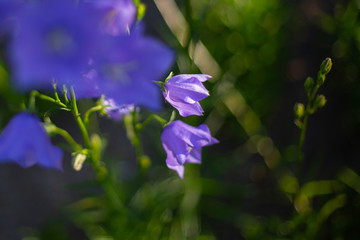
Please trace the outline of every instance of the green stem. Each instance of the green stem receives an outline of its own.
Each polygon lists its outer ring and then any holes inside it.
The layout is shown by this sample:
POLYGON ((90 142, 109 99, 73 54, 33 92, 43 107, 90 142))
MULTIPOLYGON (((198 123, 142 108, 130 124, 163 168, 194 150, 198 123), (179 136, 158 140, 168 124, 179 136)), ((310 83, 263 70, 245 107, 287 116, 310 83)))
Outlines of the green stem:
POLYGON ((57 84, 55 83, 53 83, 53 86, 55 99, 57 102, 61 102, 61 101, 58 95, 57 90, 57 84))
POLYGON ((122 203, 119 195, 116 189, 114 180, 108 173, 106 167, 101 164, 100 160, 95 156, 99 155, 95 153, 90 141, 89 137, 88 132, 80 116, 77 106, 75 92, 72 86, 70 89, 70 94, 71 98, 70 99, 73 115, 81 132, 84 144, 87 149, 89 149, 91 164, 96 174, 97 179, 101 185, 105 192, 113 208, 118 211, 122 211, 125 209, 122 203))
POLYGON ((131 114, 124 117, 124 124, 127 132, 127 136, 131 143, 135 149, 136 159, 141 171, 141 178, 145 178, 146 172, 151 163, 150 164, 150 159, 144 154, 140 138, 140 131, 143 127, 144 125, 142 126, 141 127, 137 121, 136 113, 135 111, 131 114))
MULTIPOLYGON (((35 90, 33 92, 32 90, 31 96, 39 98, 39 99, 47 101, 55 104, 60 106, 64 108, 68 108, 68 106, 63 103, 59 100, 57 100, 53 98, 46 95, 42 94, 35 90)), ((32 103, 31 101, 30 105, 36 103, 32 103)))
POLYGON ((90 118, 93 113, 98 111, 102 111, 104 108, 104 106, 100 105, 96 105, 98 106, 95 106, 89 109, 84 115, 84 124, 87 128, 88 127, 89 121, 90 118))
POLYGON ((309 97, 308 103, 307 103, 304 116, 302 123, 301 131, 299 139, 298 150, 298 155, 297 157, 298 161, 297 171, 300 175, 301 167, 304 157, 303 150, 305 139, 306 131, 309 117, 312 113, 315 97, 320 86, 321 85, 316 84, 309 97))
POLYGON ((76 122, 81 132, 85 148, 91 149, 91 146, 88 133, 86 128, 80 116, 77 106, 75 93, 73 87, 71 87, 70 91, 71 97, 70 101, 71 99, 72 112, 76 122))
POLYGON ((67 94, 68 90, 66 86, 64 84, 63 86, 63 90, 64 94, 62 95, 64 95, 65 103, 68 104, 69 104, 69 100, 67 94))
POLYGON ((60 128, 53 125, 52 131, 57 134, 62 136, 72 147, 75 151, 80 151, 82 150, 82 146, 78 144, 66 130, 60 128))
POLYGON ((135 130, 137 131, 141 131, 152 119, 156 119, 160 124, 164 125, 167 121, 164 119, 155 114, 150 115, 143 123, 136 123, 136 125, 134 126, 136 126, 135 130))

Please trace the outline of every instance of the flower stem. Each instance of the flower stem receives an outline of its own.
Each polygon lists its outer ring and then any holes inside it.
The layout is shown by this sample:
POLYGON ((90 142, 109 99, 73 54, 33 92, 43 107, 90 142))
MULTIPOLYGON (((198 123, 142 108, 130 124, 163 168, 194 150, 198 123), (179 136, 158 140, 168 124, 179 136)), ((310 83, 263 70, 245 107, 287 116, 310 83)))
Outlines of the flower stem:
POLYGON ((92 166, 95 172, 97 179, 101 185, 107 196, 114 210, 118 211, 122 211, 125 209, 118 193, 116 189, 116 184, 114 181, 113 177, 111 177, 104 165, 97 156, 101 155, 94 151, 101 151, 93 147, 90 141, 87 129, 85 126, 83 121, 80 116, 77 106, 75 92, 72 86, 70 89, 70 99, 73 115, 81 132, 83 139, 84 145, 89 151, 90 158, 92 166))
POLYGON ((297 168, 298 176, 300 176, 301 171, 301 167, 304 157, 303 150, 305 139, 305 135, 306 133, 309 116, 315 112, 318 108, 322 108, 325 105, 326 101, 325 97, 322 95, 317 95, 319 87, 323 85, 325 81, 326 75, 330 72, 332 65, 332 61, 330 58, 326 58, 321 64, 320 69, 318 73, 316 84, 310 77, 305 81, 304 86, 307 93, 308 98, 308 102, 306 106, 305 111, 303 117, 298 114, 296 121, 302 124, 298 125, 301 129, 298 146, 297 164, 297 168), (303 119, 301 123, 301 118, 303 119))
POLYGON ((88 127, 89 121, 90 118, 93 113, 98 111, 102 111, 104 108, 104 106, 100 105, 96 105, 98 106, 95 106, 89 109, 84 115, 84 124, 87 128, 88 127))
POLYGON ((72 112, 76 122, 81 132, 85 148, 91 149, 91 146, 89 138, 88 132, 80 116, 77 106, 75 93, 73 87, 70 88, 71 100, 72 112))
POLYGON ((143 123, 137 123, 136 126, 136 131, 141 131, 152 119, 156 119, 160 124, 164 125, 167 121, 159 116, 155 114, 151 114, 143 123))
POLYGON ((34 98, 36 97, 42 100, 44 100, 55 104, 67 109, 69 108, 68 106, 60 101, 46 95, 42 94, 35 90, 31 92, 31 98, 30 107, 34 106, 35 104, 35 100, 34 98))
POLYGON ((307 125, 310 114, 312 114, 312 109, 313 107, 316 94, 320 86, 318 85, 317 84, 309 96, 308 103, 306 106, 306 107, 303 120, 303 125, 302 125, 299 139, 298 150, 298 171, 300 171, 300 168, 304 157, 303 152, 303 148, 305 140, 307 125))
POLYGON ((52 131, 57 134, 63 137, 72 147, 75 151, 80 151, 82 150, 82 146, 78 144, 66 130, 60 128, 55 126, 56 125, 52 125, 52 131))
MULTIPOLYGON (((140 138, 140 130, 142 130, 144 126, 143 123, 141 127, 137 121, 137 118, 136 113, 134 110, 131 114, 124 117, 124 124, 127 132, 127 136, 131 143, 135 149, 136 159, 141 171, 141 177, 144 178, 149 167, 151 163, 151 161, 149 157, 144 154, 140 138)), ((148 119, 148 123, 152 118, 155 118, 150 116, 148 119)))

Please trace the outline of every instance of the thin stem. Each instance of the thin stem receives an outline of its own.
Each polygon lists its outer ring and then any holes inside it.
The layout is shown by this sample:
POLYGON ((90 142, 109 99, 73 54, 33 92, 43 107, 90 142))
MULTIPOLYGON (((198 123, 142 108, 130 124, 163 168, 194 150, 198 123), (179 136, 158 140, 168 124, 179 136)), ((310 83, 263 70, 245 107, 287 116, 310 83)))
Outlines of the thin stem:
POLYGON ((308 103, 307 103, 303 119, 302 124, 299 140, 298 147, 298 153, 297 160, 298 158, 297 168, 298 176, 300 173, 301 169, 301 165, 303 161, 304 158, 303 149, 305 141, 305 138, 306 132, 309 116, 313 113, 312 110, 314 106, 315 97, 320 86, 321 85, 317 84, 314 87, 314 88, 309 95, 308 99, 308 103))
POLYGON ((143 123, 138 123, 136 124, 136 128, 134 128, 138 131, 141 131, 152 119, 156 119, 160 124, 164 125, 167 121, 164 119, 155 114, 151 114, 143 123))
MULTIPOLYGON (((64 108, 68 108, 69 107, 60 101, 58 101, 55 99, 46 95, 42 94, 35 90, 33 91, 32 91, 31 95, 40 99, 43 100, 53 103, 60 106, 64 108)), ((32 104, 31 102, 30 104, 32 104)))
POLYGON ((55 83, 53 83, 53 86, 55 99, 57 102, 61 102, 61 101, 58 95, 57 90, 57 84, 55 83))
POLYGON ((60 128, 53 125, 52 131, 57 134, 62 136, 72 147, 75 151, 79 151, 82 150, 82 146, 78 144, 66 130, 60 128))
POLYGON ((87 130, 80 116, 77 106, 75 92, 72 86, 70 89, 70 100, 73 114, 82 135, 84 144, 89 151, 92 166, 96 174, 97 179, 102 186, 106 194, 115 210, 119 211, 123 211, 124 207, 121 201, 120 197, 115 188, 115 184, 113 179, 108 173, 106 167, 101 164, 100 160, 95 156, 99 155, 94 152, 95 150, 91 144, 87 130))
POLYGON ((89 121, 90 118, 93 113, 98 111, 102 111, 104 108, 104 106, 100 105, 96 105, 98 106, 95 106, 89 109, 84 115, 84 124, 87 128, 88 127, 89 121))
POLYGON ((64 95, 65 103, 68 104, 69 104, 69 100, 67 95, 68 91, 67 87, 64 85, 63 86, 63 90, 64 94, 62 95, 64 95))
POLYGON ((80 116, 77 106, 75 93, 73 87, 71 87, 70 92, 71 96, 71 100, 72 112, 76 122, 81 132, 85 148, 91 149, 91 146, 88 133, 86 128, 80 116))
POLYGON ((147 170, 151 163, 150 164, 150 159, 144 154, 140 138, 140 131, 143 127, 139 127, 139 123, 137 121, 136 113, 135 111, 131 114, 124 117, 124 124, 127 132, 127 136, 131 143, 135 149, 136 159, 141 171, 141 178, 144 178, 147 170))

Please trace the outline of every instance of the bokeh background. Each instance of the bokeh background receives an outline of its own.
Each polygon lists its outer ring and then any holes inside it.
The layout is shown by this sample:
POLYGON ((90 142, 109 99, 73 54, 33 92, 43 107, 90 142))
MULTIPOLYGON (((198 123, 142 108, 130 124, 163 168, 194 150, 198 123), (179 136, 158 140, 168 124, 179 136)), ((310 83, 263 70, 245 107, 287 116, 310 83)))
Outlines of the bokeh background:
MULTIPOLYGON (((144 19, 147 33, 163 41, 178 53, 173 73, 205 73, 214 77, 205 84, 212 96, 201 102, 205 112, 204 117, 188 117, 183 120, 192 125, 208 124, 213 136, 220 140, 220 144, 203 149, 203 165, 187 165, 184 181, 165 167, 165 155, 160 142, 161 127, 154 121, 141 135, 146 154, 151 158, 152 163, 145 181, 139 181, 135 157, 122 123, 115 123, 103 117, 92 119, 91 132, 100 130, 107 143, 104 160, 117 176, 118 187, 127 210, 121 214, 110 208, 93 178, 92 170, 86 165, 80 173, 72 170, 70 153, 64 160, 64 172, 51 171, 37 167, 25 169, 12 164, 0 165, 0 239, 98 239, 227 239, 360 239, 360 167, 359 160, 360 138, 360 18, 360 1, 320 0, 146 0, 146 13, 144 19), (300 171, 296 171, 297 146, 300 132, 294 123, 293 105, 298 102, 306 103, 307 99, 303 85, 307 76, 316 77, 320 64, 327 56, 333 59, 333 67, 320 91, 327 99, 326 106, 310 117, 304 148, 304 160, 300 171)), ((21 107, 22 96, 12 90, 5 60, 0 66, 0 124, 2 128, 21 107)), ((53 118, 56 123, 80 138, 70 114, 59 113, 53 118)), ((167 119, 172 109, 164 103, 164 111, 159 114, 167 119)), ((88 108, 93 101, 80 101, 82 110, 88 108)), ((62 139, 55 137, 54 141, 62 145, 62 139)), ((146 117, 147 111, 142 109, 141 116, 146 117)))

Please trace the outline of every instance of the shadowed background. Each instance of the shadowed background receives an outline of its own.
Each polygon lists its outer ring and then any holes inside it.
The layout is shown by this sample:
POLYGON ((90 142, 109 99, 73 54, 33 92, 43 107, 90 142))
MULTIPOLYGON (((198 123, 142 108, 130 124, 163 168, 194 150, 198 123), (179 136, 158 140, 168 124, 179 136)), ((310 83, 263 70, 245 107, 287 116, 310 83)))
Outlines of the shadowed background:
MULTIPOLYGON (((184 120, 193 126, 205 122, 220 144, 203 149, 203 165, 188 165, 183 182, 165 166, 165 154, 160 143, 161 128, 155 121, 142 133, 145 150, 152 160, 147 182, 140 187, 136 181, 137 170, 134 154, 122 125, 103 118, 92 118, 92 131, 99 129, 107 140, 107 149, 104 155, 105 160, 119 175, 119 182, 131 214, 124 219, 110 223, 112 218, 104 218, 102 211, 93 211, 99 205, 92 196, 101 196, 101 192, 92 180, 92 170, 86 166, 81 172, 72 171, 70 154, 64 160, 64 172, 52 171, 35 167, 26 169, 10 164, 0 165, 0 239, 54 239, 109 239, 105 228, 118 229, 115 236, 121 239, 358 239, 360 206, 360 167, 358 157, 360 126, 360 83, 359 78, 360 54, 360 37, 359 2, 354 0, 346 1, 305 0, 301 1, 257 0, 196 0, 190 1, 156 0, 144 2, 147 8, 145 17, 146 31, 165 42, 177 51, 177 61, 173 68, 174 73, 206 73, 214 77, 205 84, 212 96, 201 102, 205 112, 204 117, 189 117, 184 120), (333 67, 320 91, 327 99, 326 106, 310 117, 304 150, 305 158, 299 175, 295 173, 299 129, 294 125, 293 107, 296 102, 306 103, 306 95, 303 84, 307 76, 316 77, 320 64, 325 57, 332 57, 333 67)), ((6 70, 0 67, 1 127, 5 126, 10 117, 19 110, 20 97, 8 90, 6 70)), ((54 118, 59 125, 67 129, 80 139, 70 114, 58 114, 54 118)), ((160 115, 169 118, 170 106, 164 103, 166 109, 160 115)), ((81 106, 84 110, 90 105, 90 101, 82 101, 81 106)), ((61 143, 62 138, 54 138, 54 142, 61 143)))

